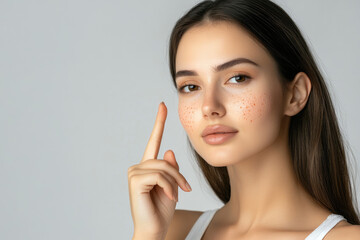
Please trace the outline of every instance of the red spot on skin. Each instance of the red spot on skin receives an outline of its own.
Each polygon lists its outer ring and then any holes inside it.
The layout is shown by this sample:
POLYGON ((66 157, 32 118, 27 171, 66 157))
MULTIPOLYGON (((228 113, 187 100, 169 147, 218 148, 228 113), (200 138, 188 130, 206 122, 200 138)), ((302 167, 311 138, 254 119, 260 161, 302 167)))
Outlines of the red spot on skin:
POLYGON ((191 103, 193 102, 184 103, 180 101, 178 107, 178 112, 180 121, 187 133, 188 132, 189 133, 194 132, 195 121, 194 120, 195 114, 198 108, 198 106, 197 108, 198 103, 191 103))
POLYGON ((233 109, 237 109, 237 112, 241 114, 242 118, 250 123, 254 123, 257 119, 261 118, 263 114, 261 113, 265 110, 266 104, 266 93, 257 92, 253 90, 244 90, 244 91, 238 94, 232 94, 230 97, 231 101, 231 105, 227 106, 227 110, 231 113, 236 114, 233 109))

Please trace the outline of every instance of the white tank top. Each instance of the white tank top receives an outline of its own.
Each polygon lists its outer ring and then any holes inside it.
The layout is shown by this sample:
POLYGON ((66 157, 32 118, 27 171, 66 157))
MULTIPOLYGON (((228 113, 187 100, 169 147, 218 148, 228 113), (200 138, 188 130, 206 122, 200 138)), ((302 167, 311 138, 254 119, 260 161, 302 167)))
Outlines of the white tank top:
MULTIPOLYGON (((214 209, 212 210, 208 210, 203 213, 197 220, 188 234, 185 240, 201 240, 201 239, 203 235, 214 215, 218 209, 214 209)), ((342 215, 334 214, 330 214, 318 227, 305 238, 305 240, 322 240, 327 233, 339 222, 342 220, 346 220, 342 215)))

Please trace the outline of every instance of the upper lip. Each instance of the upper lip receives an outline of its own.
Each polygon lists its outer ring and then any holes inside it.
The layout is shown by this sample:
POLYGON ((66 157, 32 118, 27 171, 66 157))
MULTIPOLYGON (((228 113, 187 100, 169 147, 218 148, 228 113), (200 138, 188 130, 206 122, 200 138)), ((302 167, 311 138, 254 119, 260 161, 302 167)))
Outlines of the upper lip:
POLYGON ((207 126, 203 131, 202 133, 202 137, 204 137, 210 134, 221 133, 231 133, 238 132, 237 130, 231 127, 223 125, 217 124, 215 125, 207 126))

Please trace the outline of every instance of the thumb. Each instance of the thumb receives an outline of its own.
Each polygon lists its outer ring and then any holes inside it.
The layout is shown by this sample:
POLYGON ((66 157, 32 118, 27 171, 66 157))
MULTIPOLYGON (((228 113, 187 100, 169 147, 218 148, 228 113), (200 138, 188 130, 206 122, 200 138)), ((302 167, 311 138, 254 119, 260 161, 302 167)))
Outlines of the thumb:
POLYGON ((178 170, 179 170, 179 165, 178 165, 174 154, 172 150, 167 150, 164 154, 164 155, 163 159, 168 162, 178 170))

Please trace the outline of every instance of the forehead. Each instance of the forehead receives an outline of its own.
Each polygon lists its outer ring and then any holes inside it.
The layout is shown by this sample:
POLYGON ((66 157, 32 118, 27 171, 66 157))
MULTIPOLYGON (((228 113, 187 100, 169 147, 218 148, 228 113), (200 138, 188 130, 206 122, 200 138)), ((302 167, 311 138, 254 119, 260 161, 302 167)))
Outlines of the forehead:
POLYGON ((221 21, 223 22, 217 22, 205 23, 201 25, 194 26, 187 30, 180 40, 176 56, 176 70, 202 68, 208 68, 238 57, 245 57, 257 62, 260 66, 275 67, 275 62, 264 46, 261 44, 242 27, 233 23, 221 21))

